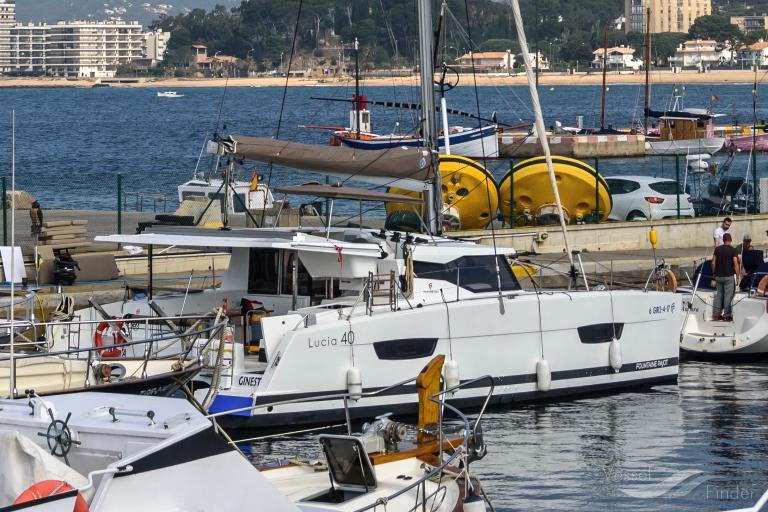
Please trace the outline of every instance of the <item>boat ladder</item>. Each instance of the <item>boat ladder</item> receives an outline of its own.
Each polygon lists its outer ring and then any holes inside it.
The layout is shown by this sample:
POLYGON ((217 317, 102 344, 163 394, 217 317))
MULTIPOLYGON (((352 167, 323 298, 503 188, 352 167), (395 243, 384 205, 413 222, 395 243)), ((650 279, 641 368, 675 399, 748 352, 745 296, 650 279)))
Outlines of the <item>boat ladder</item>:
POLYGON ((388 274, 375 274, 369 272, 365 288, 366 314, 371 315, 372 311, 375 306, 388 305, 392 311, 397 310, 397 284, 395 272, 392 271, 388 274))

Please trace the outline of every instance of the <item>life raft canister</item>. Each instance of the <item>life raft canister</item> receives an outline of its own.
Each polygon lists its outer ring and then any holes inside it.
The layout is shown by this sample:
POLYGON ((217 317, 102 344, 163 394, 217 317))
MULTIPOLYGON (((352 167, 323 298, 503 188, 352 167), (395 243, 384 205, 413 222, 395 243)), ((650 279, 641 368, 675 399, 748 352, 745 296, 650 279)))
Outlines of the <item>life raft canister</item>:
MULTIPOLYGON (((34 484, 21 493, 12 504, 17 505, 37 501, 52 496, 69 492, 76 489, 64 481, 58 480, 44 480, 34 484)), ((89 512, 89 505, 79 493, 76 498, 75 504, 73 512, 89 512)))
POLYGON ((113 322, 103 321, 98 324, 94 337, 94 344, 99 350, 99 354, 104 358, 116 358, 123 357, 125 353, 124 349, 117 346, 126 343, 126 339, 122 332, 124 322, 113 322), (100 348, 104 346, 103 335, 107 330, 113 330, 113 343, 109 346, 112 348, 100 348), (116 330, 111 326, 115 324, 116 330))

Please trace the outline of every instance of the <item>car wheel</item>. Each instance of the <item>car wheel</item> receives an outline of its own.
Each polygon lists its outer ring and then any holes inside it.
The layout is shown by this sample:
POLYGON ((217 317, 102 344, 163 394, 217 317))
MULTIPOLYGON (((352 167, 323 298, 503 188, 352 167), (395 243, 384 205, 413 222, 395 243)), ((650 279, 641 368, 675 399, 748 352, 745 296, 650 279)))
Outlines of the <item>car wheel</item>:
POLYGON ((637 210, 634 210, 627 215, 627 221, 639 221, 646 220, 647 216, 642 212, 637 210))

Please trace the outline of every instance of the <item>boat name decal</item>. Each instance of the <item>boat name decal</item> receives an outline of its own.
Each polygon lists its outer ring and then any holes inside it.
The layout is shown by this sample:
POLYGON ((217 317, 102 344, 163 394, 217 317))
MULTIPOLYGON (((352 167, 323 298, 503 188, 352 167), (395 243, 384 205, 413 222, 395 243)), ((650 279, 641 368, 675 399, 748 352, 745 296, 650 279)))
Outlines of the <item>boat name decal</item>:
POLYGON ((671 303, 669 304, 661 305, 657 306, 649 307, 648 314, 651 315, 669 313, 675 313, 675 303, 671 303))
POLYGON ((240 375, 238 381, 238 385, 243 386, 257 387, 260 383, 261 377, 256 376, 244 375, 240 375))
POLYGON ((316 348, 329 347, 341 345, 354 345, 355 335, 354 331, 350 330, 350 331, 345 332, 339 337, 327 337, 315 339, 308 338, 308 349, 316 348))
POLYGON ((669 364, 669 358, 665 359, 661 359, 636 363, 635 370, 642 370, 660 368, 667 367, 669 364))

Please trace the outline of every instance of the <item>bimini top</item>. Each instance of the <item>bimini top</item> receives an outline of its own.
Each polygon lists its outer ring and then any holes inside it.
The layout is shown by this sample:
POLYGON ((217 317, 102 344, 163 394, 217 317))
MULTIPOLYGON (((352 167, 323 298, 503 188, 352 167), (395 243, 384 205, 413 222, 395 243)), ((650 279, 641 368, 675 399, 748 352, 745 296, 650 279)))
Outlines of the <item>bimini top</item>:
POLYGON ((275 188, 274 192, 289 194, 321 197, 337 199, 345 199, 362 201, 395 202, 414 204, 419 204, 423 201, 417 197, 412 197, 400 194, 394 194, 359 188, 342 185, 326 185, 313 182, 295 186, 290 186, 275 188))
POLYGON ((139 234, 129 234, 98 236, 94 239, 99 242, 116 243, 130 245, 147 246, 151 245, 204 248, 231 248, 240 247, 263 248, 290 248, 294 240, 306 237, 319 238, 293 230, 279 230, 233 229, 227 230, 192 227, 168 227, 160 228, 156 227, 139 234))
POLYGON ((361 150, 340 146, 325 146, 284 141, 263 137, 249 137, 234 135, 217 141, 221 150, 236 157, 256 161, 275 164, 343 178, 352 178, 356 180, 381 185, 395 186, 411 190, 426 190, 426 183, 432 176, 428 151, 420 148, 408 147, 397 147, 381 150, 361 150))

